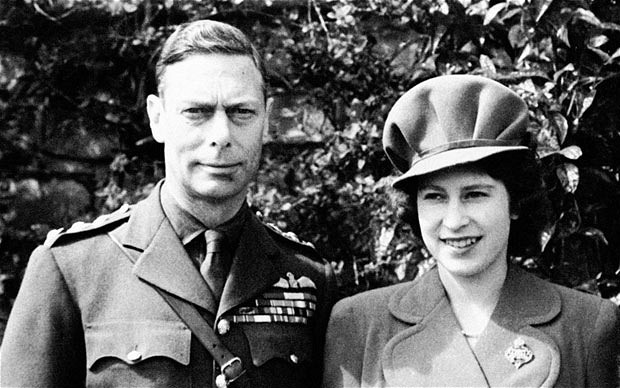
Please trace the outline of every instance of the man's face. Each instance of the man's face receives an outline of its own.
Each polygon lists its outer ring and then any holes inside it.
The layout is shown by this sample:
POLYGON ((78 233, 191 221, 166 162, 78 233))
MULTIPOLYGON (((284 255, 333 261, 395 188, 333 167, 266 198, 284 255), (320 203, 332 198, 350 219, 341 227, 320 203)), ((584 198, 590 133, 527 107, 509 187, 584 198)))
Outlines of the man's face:
POLYGON ((245 197, 248 185, 253 179, 258 168, 262 146, 262 137, 268 126, 269 104, 265 103, 261 74, 249 57, 237 55, 197 54, 168 66, 163 76, 160 96, 148 96, 147 106, 152 132, 156 141, 164 144, 166 175, 166 185, 176 199, 188 205, 198 200, 213 202, 242 201, 245 197))

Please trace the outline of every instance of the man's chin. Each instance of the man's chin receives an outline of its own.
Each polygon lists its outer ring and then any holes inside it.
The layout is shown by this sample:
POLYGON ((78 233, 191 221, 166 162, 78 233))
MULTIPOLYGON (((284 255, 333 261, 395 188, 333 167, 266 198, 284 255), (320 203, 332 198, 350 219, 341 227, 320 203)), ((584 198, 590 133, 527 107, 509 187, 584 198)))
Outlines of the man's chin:
POLYGON ((223 202, 236 199, 240 196, 245 196, 245 187, 240 185, 223 182, 217 182, 213 183, 205 184, 195 186, 193 192, 195 199, 204 200, 211 202, 223 202))

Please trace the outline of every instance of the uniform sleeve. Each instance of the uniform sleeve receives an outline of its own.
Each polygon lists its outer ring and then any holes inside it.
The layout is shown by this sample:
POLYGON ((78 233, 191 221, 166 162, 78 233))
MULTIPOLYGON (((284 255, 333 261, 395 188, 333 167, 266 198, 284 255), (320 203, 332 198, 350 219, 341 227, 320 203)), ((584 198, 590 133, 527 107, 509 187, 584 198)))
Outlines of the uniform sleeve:
POLYGON ((364 345, 364 333, 358 333, 357 326, 360 317, 355 314, 353 310, 348 304, 349 299, 344 299, 334 306, 327 330, 325 348, 324 365, 323 388, 360 387, 362 369, 364 345))
POLYGON ((595 326, 588 348, 587 370, 586 383, 588 387, 615 387, 620 386, 618 374, 620 365, 619 350, 620 352, 620 310, 612 303, 608 301, 603 301, 600 307, 595 326))
POLYGON ((49 248, 42 246, 36 249, 31 256, 24 278, 10 315, 0 350, 0 386, 21 387, 84 387, 85 369, 84 343, 80 316, 63 277, 49 248))

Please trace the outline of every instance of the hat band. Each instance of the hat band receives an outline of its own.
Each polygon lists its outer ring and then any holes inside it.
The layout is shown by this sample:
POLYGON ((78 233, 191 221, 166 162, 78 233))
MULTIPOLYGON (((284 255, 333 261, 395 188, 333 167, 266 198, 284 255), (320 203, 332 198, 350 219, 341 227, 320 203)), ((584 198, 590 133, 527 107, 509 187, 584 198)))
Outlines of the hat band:
POLYGON ((520 142, 519 140, 508 140, 486 139, 471 139, 469 140, 463 140, 450 142, 425 150, 419 152, 418 159, 454 149, 462 148, 483 147, 492 147, 502 146, 507 147, 518 146, 520 142))

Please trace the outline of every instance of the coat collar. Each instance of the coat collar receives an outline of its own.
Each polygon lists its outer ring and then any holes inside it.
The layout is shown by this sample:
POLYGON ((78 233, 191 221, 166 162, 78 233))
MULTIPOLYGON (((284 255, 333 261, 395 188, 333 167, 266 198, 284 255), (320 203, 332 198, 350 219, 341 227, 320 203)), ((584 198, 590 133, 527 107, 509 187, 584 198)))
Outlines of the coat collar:
POLYGON ((559 294, 551 284, 536 277, 515 266, 511 266, 495 310, 479 341, 473 350, 491 386, 552 386, 559 375, 560 354, 557 344, 548 336, 538 329, 535 325, 543 325, 557 316, 561 310, 561 300, 559 294), (514 341, 523 341, 534 357, 529 363, 517 368, 510 363, 504 354, 507 350, 518 348, 514 341), (502 359, 498 359, 497 351, 501 351, 502 359))
POLYGON ((246 222, 240 237, 238 247, 235 253, 229 274, 223 290, 221 301, 217 313, 218 317, 264 290, 278 281, 280 277, 279 262, 282 253, 256 216, 252 213, 246 222))
POLYGON ((122 241, 123 245, 137 254, 137 259, 134 265, 133 272, 137 277, 150 284, 191 302, 212 312, 216 311, 216 303, 208 287, 190 258, 163 211, 160 199, 160 192, 162 181, 156 185, 151 193, 147 198, 136 205, 130 217, 122 241))
POLYGON ((383 354, 384 374, 389 386, 406 386, 411 384, 449 386, 457 385, 480 386, 552 386, 559 372, 559 351, 552 339, 532 325, 540 325, 548 322, 558 315, 561 309, 560 297, 553 286, 511 265, 497 305, 490 321, 474 349, 470 350, 451 308, 436 267, 413 283, 411 287, 403 288, 394 293, 390 299, 388 309, 395 318, 413 326, 400 332, 386 344, 383 354), (516 369, 504 354, 520 338, 534 355, 532 361, 516 369))
POLYGON ((191 302, 219 316, 277 282, 279 278, 279 260, 282 253, 256 216, 252 214, 244 226, 224 289, 219 307, 204 280, 188 255, 162 209, 160 199, 161 181, 146 199, 136 205, 128 222, 122 241, 124 246, 131 249, 138 255, 133 271, 135 275, 146 282, 191 302))
MULTIPOLYGON (((510 265, 505 284, 502 289, 498 303, 493 314, 495 318, 508 322, 513 326, 533 325, 548 322, 560 313, 561 303, 559 295, 552 285, 534 276, 515 266, 510 265), (545 298, 540 297, 545 294, 545 298)), ((388 309, 396 318, 407 323, 416 324, 426 317, 447 295, 439 277, 437 267, 435 267, 419 279, 413 282, 411 287, 401 289, 392 295, 389 302, 388 309)))

